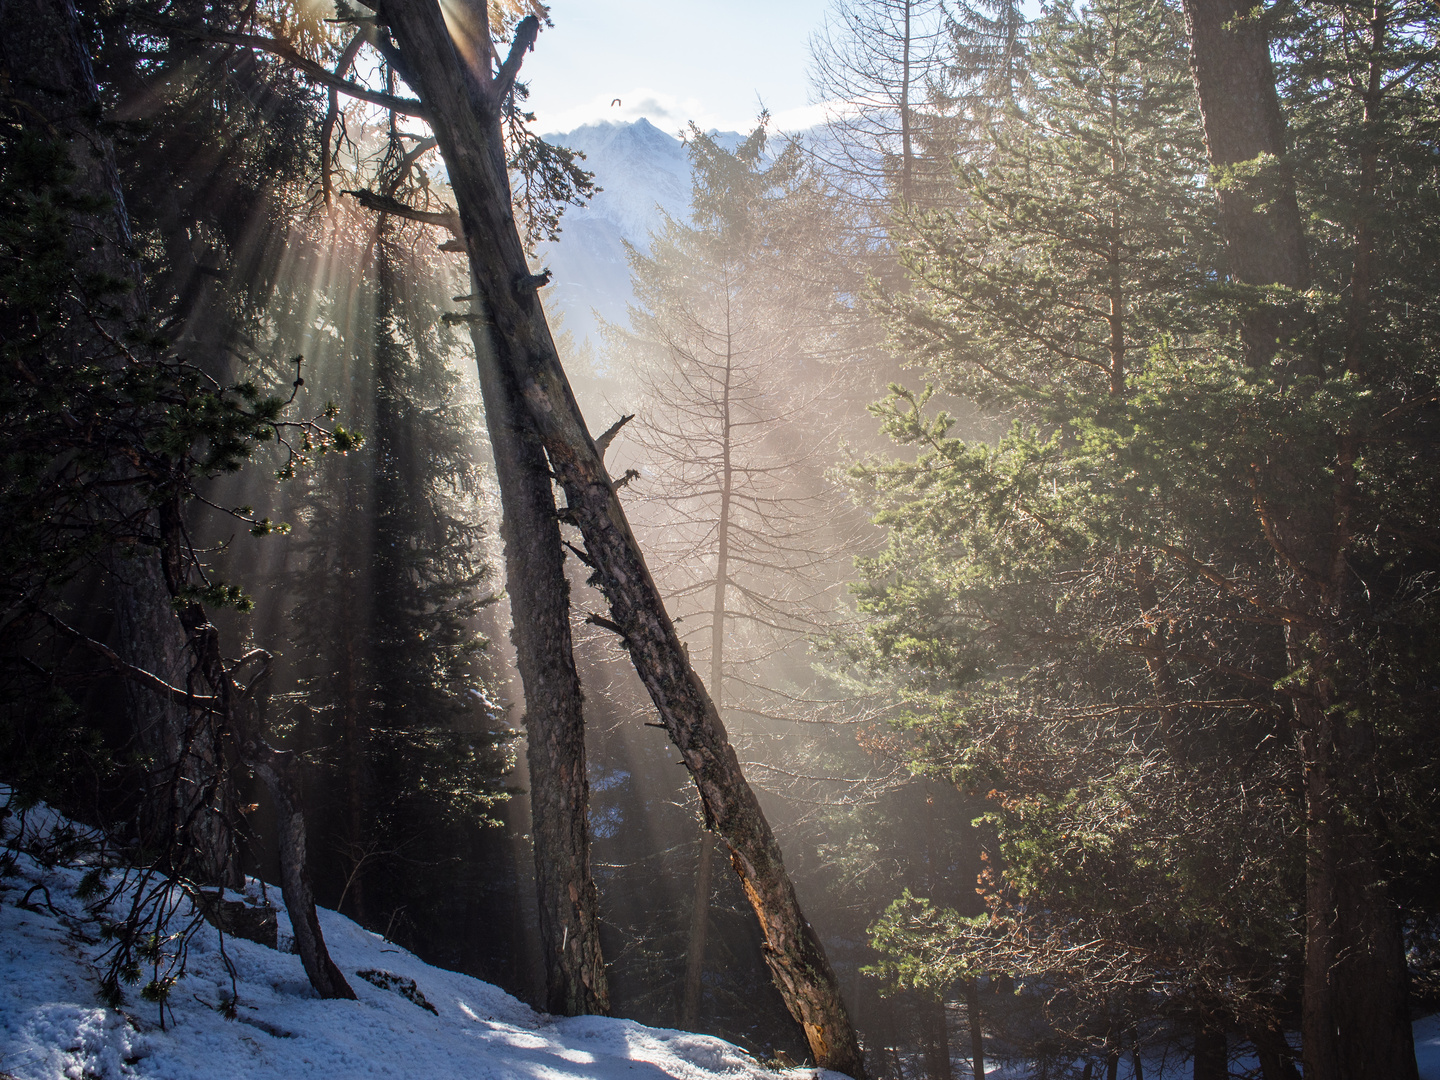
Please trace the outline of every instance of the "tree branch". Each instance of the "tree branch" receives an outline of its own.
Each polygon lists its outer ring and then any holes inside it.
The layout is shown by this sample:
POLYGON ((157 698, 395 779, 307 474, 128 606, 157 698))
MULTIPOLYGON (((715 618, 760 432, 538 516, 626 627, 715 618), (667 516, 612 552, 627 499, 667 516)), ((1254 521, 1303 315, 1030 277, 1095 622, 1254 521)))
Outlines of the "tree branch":
POLYGON ((584 622, 597 626, 609 631, 619 636, 623 639, 626 635, 622 627, 615 622, 596 613, 588 613, 584 622))
POLYGON ((634 414, 625 414, 613 424, 595 440, 596 448, 603 458, 614 438, 627 423, 634 419, 634 414))
POLYGON ((164 19, 145 20, 156 32, 169 36, 186 36, 200 40, 248 48, 277 56, 316 82, 351 96, 399 113, 421 119, 428 119, 428 111, 422 102, 373 90, 335 75, 322 65, 306 57, 284 40, 257 35, 234 32, 207 26, 184 26, 169 24, 164 19))
POLYGON ((533 47, 539 31, 539 21, 533 14, 524 19, 517 25, 509 54, 497 73, 491 89, 493 105, 498 110, 512 88, 522 63, 524 53, 533 47))
POLYGON ((377 24, 373 36, 368 39, 400 78, 412 87, 417 86, 417 81, 408 61, 393 40, 385 26, 377 24))
MULTIPOLYGON (((333 84, 328 91, 328 110, 322 129, 321 146, 322 193, 326 207, 330 206, 333 200, 332 165, 330 145, 339 117, 338 90, 333 84)), ((342 79, 350 67, 364 42, 364 31, 357 31, 343 51, 333 71, 335 78, 342 79)))
POLYGON ((399 164, 395 178, 386 191, 387 196, 392 197, 409 174, 420 157, 436 147, 438 143, 436 139, 432 137, 420 141, 410 150, 406 152, 399 164))
POLYGON ((126 662, 113 650, 70 626, 49 612, 43 611, 39 613, 58 630, 102 657, 120 674, 187 707, 206 707, 216 703, 215 697, 196 695, 172 685, 150 672, 126 662))
POLYGON ((460 236, 460 223, 458 215, 454 211, 446 212, 434 212, 418 210, 391 197, 366 190, 347 190, 341 193, 353 196, 363 206, 369 209, 407 219, 446 228, 455 236, 460 236))

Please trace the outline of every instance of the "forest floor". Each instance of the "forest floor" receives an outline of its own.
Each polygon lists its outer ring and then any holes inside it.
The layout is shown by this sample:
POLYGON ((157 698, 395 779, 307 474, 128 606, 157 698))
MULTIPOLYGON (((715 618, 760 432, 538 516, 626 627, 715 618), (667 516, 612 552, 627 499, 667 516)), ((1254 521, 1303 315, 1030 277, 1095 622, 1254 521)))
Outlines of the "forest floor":
MULTIPOLYGON (((539 1013, 488 983, 427 965, 411 954, 328 909, 319 912, 328 947, 358 996, 358 1001, 326 1001, 314 996, 296 955, 226 935, 202 923, 189 942, 185 974, 171 990, 162 1027, 159 1004, 143 1000, 137 984, 119 1009, 103 1005, 98 986, 107 962, 99 922, 77 895, 85 867, 46 864, 22 852, 9 875, 0 878, 0 1076, 26 1080, 229 1080, 385 1077, 494 1080, 778 1080, 782 1077, 733 1044, 710 1036, 648 1028, 630 1021, 597 1017, 556 1018, 539 1013), (233 1021, 223 1014, 233 994, 233 1021)), ((58 823, 42 810, 28 815, 27 832, 58 823)), ((282 909, 278 914, 281 950, 287 945, 289 924, 282 909)), ((790 1070, 808 1080, 814 1069, 790 1070)))
MULTIPOLYGON (((315 1077, 499 1080, 812 1080, 813 1068, 775 1072, 732 1043, 708 1036, 646 1027, 627 1020, 592 1017, 558 1018, 538 1013, 489 983, 431 966, 335 912, 320 909, 321 923, 332 954, 358 996, 358 1001, 325 1001, 314 996, 297 957, 284 950, 290 929, 283 910, 278 913, 280 951, 200 925, 188 942, 185 973, 173 987, 164 1011, 133 988, 119 1009, 104 1005, 98 990, 110 943, 102 939, 99 920, 80 897, 85 859, 71 857, 67 865, 21 852, 0 884, 0 1080, 304 1080, 315 1077)), ((1440 1016, 1415 1025, 1422 1080, 1440 1080, 1440 1016)), ((44 835, 66 824, 42 808, 27 815, 26 831, 44 835)), ((1189 1069, 1155 1061, 1145 1075, 1176 1080, 1189 1069)), ((264 886, 254 881, 249 890, 255 900, 264 886)))

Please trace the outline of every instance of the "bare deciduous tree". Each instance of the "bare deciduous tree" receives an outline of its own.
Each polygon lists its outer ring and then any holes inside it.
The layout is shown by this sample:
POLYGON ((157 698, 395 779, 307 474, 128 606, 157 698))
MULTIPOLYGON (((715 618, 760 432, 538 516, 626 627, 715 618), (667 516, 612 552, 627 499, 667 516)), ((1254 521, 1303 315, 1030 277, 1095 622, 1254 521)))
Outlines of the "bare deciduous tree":
MULTIPOLYGON (((764 120, 734 152, 694 128, 687 139, 694 172, 694 224, 669 219, 646 253, 631 252, 637 299, 629 331, 608 328, 616 364, 635 370, 642 393, 628 462, 640 473, 635 492, 638 528, 657 567, 662 593, 684 626, 683 636, 708 660, 711 700, 762 708, 780 667, 802 665, 805 640, 833 606, 841 578, 836 524, 844 521, 838 494, 823 476, 833 457, 839 369, 816 360, 818 338, 833 292, 800 269, 810 251, 802 236, 819 193, 803 154, 793 142, 769 160, 764 120)), ((701 829, 681 1022, 690 1027, 698 1021, 709 908, 713 846, 707 830, 701 829)))

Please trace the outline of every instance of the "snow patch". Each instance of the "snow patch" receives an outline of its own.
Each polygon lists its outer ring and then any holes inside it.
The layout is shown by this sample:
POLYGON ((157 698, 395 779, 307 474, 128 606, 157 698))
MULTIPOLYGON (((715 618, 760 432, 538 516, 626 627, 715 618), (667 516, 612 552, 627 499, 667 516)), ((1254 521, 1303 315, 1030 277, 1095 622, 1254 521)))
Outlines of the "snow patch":
MULTIPOLYGON (((11 876, 0 879, 0 1071, 20 1080, 290 1080, 411 1076, 461 1080, 777 1080, 779 1074, 769 1071, 743 1050, 718 1038, 645 1027, 630 1021, 598 1017, 555 1018, 536 1011, 490 984, 428 965, 339 914, 323 909, 318 913, 329 949, 358 996, 358 1001, 321 1001, 307 983, 298 957, 202 926, 191 941, 186 973, 175 986, 162 1023, 158 1006, 135 995, 118 1010, 105 1006, 98 992, 104 949, 94 917, 75 894, 85 867, 47 866, 22 853, 11 876), (227 958, 235 970, 238 997, 232 1005, 227 958)), ((30 814, 31 830, 41 820, 48 830, 63 824, 56 815, 30 814)), ((811 1080, 815 1069, 792 1070, 793 1080, 811 1080)), ((280 912, 282 940, 291 927, 280 912)), ((252 882, 246 892, 258 895, 259 882, 252 882)))

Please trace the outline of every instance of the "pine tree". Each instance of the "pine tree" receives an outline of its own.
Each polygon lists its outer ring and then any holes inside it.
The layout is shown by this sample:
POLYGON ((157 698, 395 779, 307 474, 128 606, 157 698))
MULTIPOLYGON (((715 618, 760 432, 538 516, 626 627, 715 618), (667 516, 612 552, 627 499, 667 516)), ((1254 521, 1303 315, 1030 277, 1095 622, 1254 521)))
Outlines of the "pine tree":
POLYGON ((1146 994, 1162 990, 1175 1007, 1265 1030, 1295 956, 1284 914, 1296 878, 1295 805, 1285 794, 1293 763, 1272 741, 1283 705, 1268 688, 1283 665, 1278 640, 1258 640, 1244 613, 1199 568, 1231 564, 1254 541, 1227 479, 1216 488, 1209 455, 1226 430, 1207 427, 1237 391, 1209 289, 1219 255, 1207 198, 1196 181, 1206 168, 1179 20, 1165 5, 1119 1, 1049 11, 1032 37, 1032 88, 963 179, 957 209, 921 219, 907 259, 915 291, 887 299, 897 336, 914 350, 940 391, 976 402, 1015 425, 997 444, 954 436, 948 415, 927 416, 932 393, 896 389, 879 410, 887 429, 919 456, 857 471, 891 536, 886 552, 865 564, 859 604, 872 621, 856 654, 878 671, 905 671, 900 684, 925 766, 992 801, 1000 873, 989 880, 989 916, 978 923, 900 903, 876 931, 886 949, 920 959, 908 977, 927 985, 1003 970, 1050 985, 1052 1013, 1071 1018, 1072 1047, 1118 1054, 1146 994), (1095 942, 1068 952, 1063 940, 1095 942), (952 966, 932 963, 944 947, 952 966))
MULTIPOLYGON (((1285 1069, 1276 1026, 1302 997, 1307 1071, 1328 1076, 1413 1075, 1398 904, 1417 834, 1431 836, 1430 801, 1418 795, 1433 746, 1420 733, 1416 699, 1398 688, 1433 667, 1427 579, 1433 494, 1423 457, 1433 373, 1431 261, 1417 255, 1435 223, 1428 108, 1416 92, 1432 78, 1431 13, 1405 7, 1306 7, 1285 28, 1282 94, 1277 100, 1262 28, 1217 17, 1221 4, 1189 4, 1192 58, 1210 161, 1198 158, 1195 117, 1170 116, 1149 145, 1162 167, 1143 181, 1165 212, 1135 231, 1138 274, 1118 273, 1106 235, 1123 189, 1096 173, 1089 203, 1016 136, 971 181, 967 208, 922 229, 913 257, 919 303, 891 302, 902 336, 925 349, 935 381, 1021 418, 997 447, 951 437, 949 420, 924 416, 925 396, 898 391, 882 411, 891 430, 922 454, 868 473, 893 532, 890 552, 869 566, 863 601, 877 618, 863 653, 884 666, 904 658, 925 761, 994 798, 1004 864, 984 927, 901 905, 884 926, 899 955, 931 956, 946 941, 992 957, 997 926, 1030 938, 1009 963, 1053 979, 1068 970, 1080 1004, 1113 1017, 1102 1045, 1114 1061, 1133 989, 1154 984, 1142 954, 1162 948, 1183 977, 1165 991, 1193 1012, 1207 1062, 1225 1026, 1244 1027, 1270 1072, 1285 1069), (1114 918, 1122 950, 1098 968, 1045 951, 1047 934, 1114 918), (1220 196, 1216 226, 1185 182, 1209 165, 1220 196), (1307 152, 1283 160, 1284 105, 1307 152), (1305 910, 1303 989, 1299 939, 1282 913, 1305 910), (1385 628, 1407 626, 1402 663, 1385 628)), ((1081 15, 1142 36, 1165 24, 1156 13, 1094 4, 1081 15)), ((1076 89, 1114 48, 1078 67, 1036 46, 1037 103, 1052 65, 1076 89)), ((1142 97, 1122 113, 1131 124, 1165 116, 1142 97)), ((1063 125, 1062 152, 1084 145, 1084 128, 1063 125)), ((1021 132, 1045 115, 1022 113, 1021 132)))
POLYGON ((381 219, 373 246, 374 368, 355 373, 371 433, 364 449, 320 471, 299 514, 306 532, 299 551, 307 564, 295 575, 294 640, 301 651, 304 692, 297 702, 305 742, 321 747, 331 766, 326 784, 332 809, 326 842, 340 852, 340 863, 333 876, 361 919, 375 923, 404 906, 419 907, 405 864, 419 857, 435 858, 434 833, 450 820, 485 825, 510 762, 507 732, 499 727, 476 618, 489 599, 477 500, 482 482, 472 440, 477 416, 456 402, 458 378, 447 363, 448 349, 429 277, 415 257, 424 233, 381 219))

